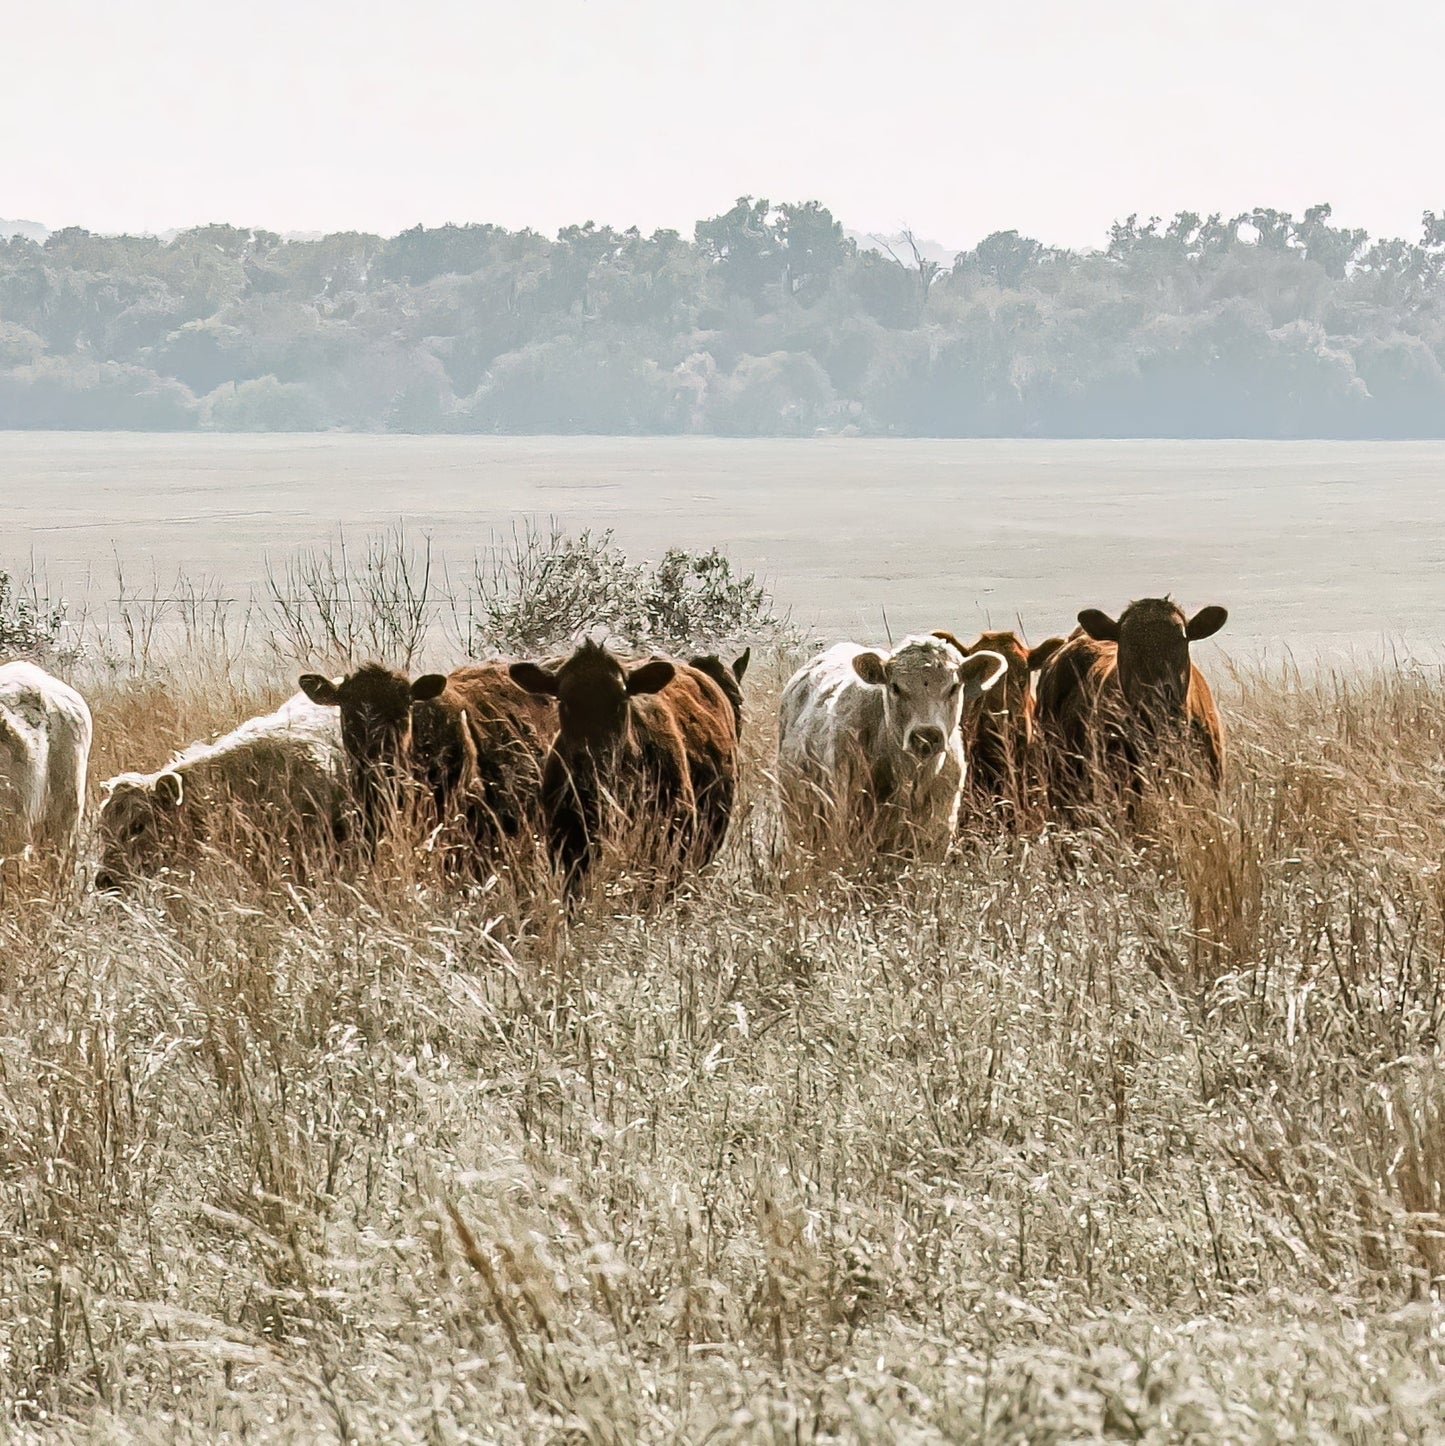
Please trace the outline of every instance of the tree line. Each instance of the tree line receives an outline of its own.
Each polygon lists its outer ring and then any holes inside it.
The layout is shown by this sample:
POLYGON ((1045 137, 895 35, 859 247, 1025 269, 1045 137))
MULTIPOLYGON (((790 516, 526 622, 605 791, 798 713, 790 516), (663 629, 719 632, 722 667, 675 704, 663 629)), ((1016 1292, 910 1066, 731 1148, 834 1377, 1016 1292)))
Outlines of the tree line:
POLYGON ((908 244, 861 248, 821 203, 777 204, 749 197, 696 225, 693 236, 576 224, 548 237, 486 224, 416 227, 390 238, 347 231, 307 241, 229 225, 202 225, 172 237, 104 236, 78 228, 0 242, 0 428, 273 431, 341 429, 430 432, 778 435, 1404 437, 1445 435, 1445 217, 1424 213, 1419 240, 1381 239, 1333 224, 1328 204, 1296 216, 1274 210, 1116 222, 1100 249, 1067 251, 1010 231, 994 233, 943 266, 908 244))

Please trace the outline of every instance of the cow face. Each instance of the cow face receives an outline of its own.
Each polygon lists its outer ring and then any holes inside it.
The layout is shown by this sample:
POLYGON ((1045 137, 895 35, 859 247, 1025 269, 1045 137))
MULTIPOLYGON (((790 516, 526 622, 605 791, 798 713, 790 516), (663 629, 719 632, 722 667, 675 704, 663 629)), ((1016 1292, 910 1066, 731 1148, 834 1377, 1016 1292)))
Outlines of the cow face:
POLYGON ((996 653, 986 651, 960 660, 959 651, 939 637, 910 638, 890 656, 868 651, 854 656, 853 669, 864 682, 883 691, 885 727, 907 754, 922 763, 940 762, 951 738, 957 733, 964 703, 993 687, 1006 671, 1007 661, 996 653))
POLYGON ((549 669, 533 662, 510 664, 509 673, 516 685, 531 693, 557 698, 560 741, 567 749, 596 753, 618 745, 628 736, 630 699, 661 691, 675 676, 674 664, 659 658, 627 668, 604 647, 586 640, 559 668, 549 669))
POLYGON ((949 643, 965 658, 988 652, 997 654, 1005 660, 1006 670, 999 682, 981 702, 986 711, 1001 719, 1026 720, 1030 685, 1030 654, 1013 631, 985 631, 972 642, 966 644, 944 630, 936 630, 933 635, 949 643))
MULTIPOLYGON (((347 755, 362 767, 394 763, 404 754, 409 743, 414 685, 401 673, 377 664, 368 664, 349 676, 334 680, 318 674, 301 675, 299 688, 316 704, 339 708, 343 740, 347 755)), ((417 683, 430 683, 435 674, 417 683)))
POLYGON ((1098 610, 1087 609, 1078 614, 1080 626, 1093 639, 1117 644, 1117 670, 1120 688, 1131 707, 1142 712, 1176 720, 1184 715, 1191 674, 1189 643, 1211 636, 1223 627, 1228 616, 1224 607, 1208 606, 1188 619, 1178 605, 1167 598, 1132 601, 1116 621, 1098 610))
POLYGON ((181 773, 169 771, 150 778, 142 775, 123 775, 104 786, 105 794, 97 821, 100 844, 100 858, 95 887, 103 891, 116 891, 130 879, 154 876, 174 858, 185 828, 185 786, 181 773))

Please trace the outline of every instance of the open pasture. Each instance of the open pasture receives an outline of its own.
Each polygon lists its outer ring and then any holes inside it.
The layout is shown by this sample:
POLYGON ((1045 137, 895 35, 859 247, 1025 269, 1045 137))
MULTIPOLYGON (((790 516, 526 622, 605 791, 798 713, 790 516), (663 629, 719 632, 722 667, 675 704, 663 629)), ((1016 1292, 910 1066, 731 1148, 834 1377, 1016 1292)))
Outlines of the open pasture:
POLYGON ((201 589, 245 600, 301 550, 334 543, 341 523, 352 543, 404 521, 411 539, 432 538, 439 586, 459 586, 478 550, 517 527, 554 517, 567 531, 612 529, 628 556, 656 558, 666 547, 724 548, 740 568, 760 574, 800 626, 819 637, 882 641, 886 623, 895 637, 937 626, 1013 628, 1019 619, 1033 640, 1061 629, 1082 605, 1116 610, 1130 598, 1174 590, 1229 606, 1233 622, 1220 642, 1231 655, 1371 660, 1392 646, 1437 660, 1442 639, 1438 579, 1445 562, 1445 443, 748 440, 689 438, 131 435, 0 433, 0 499, 5 506, 7 566, 21 573, 32 555, 52 590, 105 615, 116 597, 171 593, 178 571, 201 589))
MULTIPOLYGON (((96 714, 91 780, 161 765, 179 743, 216 736, 290 694, 303 667, 338 665, 280 610, 185 615, 190 652, 166 656, 147 589, 185 571, 208 597, 265 595, 266 568, 332 536, 338 511, 360 532, 406 520, 455 569, 520 518, 615 528, 632 556, 715 545, 766 577, 806 633, 872 642, 916 628, 1024 624, 1034 639, 1151 590, 1231 608, 1226 632, 1196 650, 1223 712, 1230 766, 1219 806, 1166 807, 1130 838, 1100 831, 970 839, 946 864, 809 863, 780 857, 774 783, 778 693, 799 652, 760 647, 746 679, 741 804, 721 857, 670 902, 638 915, 619 891, 596 893, 572 920, 507 877, 477 886, 399 850, 307 889, 255 881, 213 859, 193 882, 107 899, 31 866, 5 878, 0 942, 0 1435, 105 1441, 216 1440, 1434 1440, 1445 1432, 1445 1075, 1439 1064, 1445 925, 1445 688, 1431 659, 1438 643, 1439 447, 1203 444, 811 444, 371 438, 31 438, 0 437, 11 550, 29 546, 53 590, 81 601, 89 653, 72 671, 96 714), (128 605, 107 613, 110 541, 126 564, 128 605)), ((423 639, 416 667, 460 657, 456 635, 423 639)))
MULTIPOLYGON (((31 872, 11 882, 0 916, 0 1391, 10 1431, 79 1440, 1350 1440, 1429 1440, 1445 1429, 1439 1278, 1445 1268, 1445 1081, 1438 1060, 1445 925, 1445 691, 1428 671, 1211 670, 1230 737, 1231 773, 1218 810, 1163 810, 1143 844, 1102 833, 970 842, 948 864, 824 869, 779 860, 771 782, 780 659, 748 674, 743 807, 720 860, 671 903, 640 917, 599 896, 572 922, 499 884, 471 891, 397 859, 308 891, 258 888, 217 865, 185 889, 99 899, 31 872)), ((150 677, 95 682, 93 776, 158 764, 177 741, 211 735, 284 696, 293 680, 227 681, 197 659, 150 677)))

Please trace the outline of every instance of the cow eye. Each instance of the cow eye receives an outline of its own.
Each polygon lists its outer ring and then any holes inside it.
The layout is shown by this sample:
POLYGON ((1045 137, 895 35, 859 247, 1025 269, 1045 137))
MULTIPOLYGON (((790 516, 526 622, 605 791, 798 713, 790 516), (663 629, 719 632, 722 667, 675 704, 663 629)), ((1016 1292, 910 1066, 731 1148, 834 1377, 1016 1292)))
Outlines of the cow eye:
POLYGON ((132 823, 127 831, 128 836, 133 838, 141 835, 145 830, 145 824, 141 821, 137 821, 132 823))
POLYGON ((949 689, 948 696, 950 699, 956 696, 959 692, 962 684, 956 681, 949 689))
POLYGON ((901 686, 898 682, 894 681, 890 683, 890 688, 893 695, 901 697, 903 692, 901 686))

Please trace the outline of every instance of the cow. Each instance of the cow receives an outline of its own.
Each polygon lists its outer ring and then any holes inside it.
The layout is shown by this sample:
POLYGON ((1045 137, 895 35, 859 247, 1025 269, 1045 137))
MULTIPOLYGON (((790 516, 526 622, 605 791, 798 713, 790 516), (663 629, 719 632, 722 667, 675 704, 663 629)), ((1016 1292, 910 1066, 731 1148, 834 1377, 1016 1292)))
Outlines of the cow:
POLYGON ((102 785, 103 800, 98 819, 100 858, 95 881, 97 889, 111 893, 138 879, 189 869, 206 846, 238 855, 259 875, 286 873, 304 880, 311 860, 332 855, 348 834, 349 795, 340 727, 334 710, 319 707, 299 692, 270 714, 250 719, 214 742, 191 744, 156 773, 122 773, 102 785))
POLYGON ((725 665, 717 654, 700 655, 689 657, 689 666, 708 675, 716 682, 727 698, 733 709, 736 734, 741 738, 742 728, 743 697, 741 683, 750 662, 751 649, 747 648, 729 665, 725 665))
POLYGON ((1007 671, 998 686, 965 709, 961 726, 968 763, 964 810, 975 818, 1007 828, 1017 828, 1034 819, 1038 812, 1040 785, 1032 676, 1066 641, 1061 637, 1050 637, 1029 649, 1013 631, 985 631, 967 645, 946 630, 935 630, 933 635, 953 644, 965 658, 981 652, 997 653, 1007 661, 1007 671))
POLYGON ((674 887, 687 867, 703 867, 715 857, 725 838, 736 796, 741 675, 746 667, 746 655, 733 667, 733 689, 726 688, 713 667, 658 658, 625 664, 602 645, 587 640, 560 667, 522 661, 511 665, 510 675, 522 688, 557 701, 560 730, 546 759, 542 789, 550 855, 568 895, 577 895, 605 842, 638 825, 647 830, 664 867, 664 882, 674 887))
POLYGON ((1190 657, 1189 644, 1215 635, 1229 616, 1223 607, 1209 605, 1190 617, 1168 596, 1134 600, 1116 620, 1093 608, 1079 612, 1079 626, 1042 669, 1037 688, 1037 716, 1045 752, 1051 802, 1065 815, 1084 822, 1090 810, 1109 797, 1136 799, 1146 780, 1161 768, 1172 769, 1176 777, 1201 781, 1216 789, 1222 784, 1225 758, 1222 727, 1208 683, 1190 657))
POLYGON ((1007 659, 986 649, 965 658, 950 642, 930 634, 909 636, 891 653, 843 641, 816 656, 789 678, 781 698, 778 770, 786 823, 791 834, 812 840, 839 826, 850 836, 861 833, 883 852, 913 846, 926 850, 946 849, 956 829, 968 763, 960 725, 964 705, 988 692, 1006 674, 1007 659))
POLYGON ((17 661, 0 666, 0 860, 28 856, 36 849, 65 859, 73 854, 84 810, 86 778, 93 728, 90 710, 81 695, 31 662, 17 661))
POLYGON ((389 816, 409 792, 420 796, 429 812, 428 828, 460 833, 459 859, 482 865, 501 839, 518 836, 540 822, 541 767, 558 727, 556 705, 516 686, 503 663, 495 661, 409 679, 401 672, 373 662, 338 680, 312 673, 300 677, 301 690, 316 704, 337 709, 361 812, 364 843, 373 851, 389 816))

